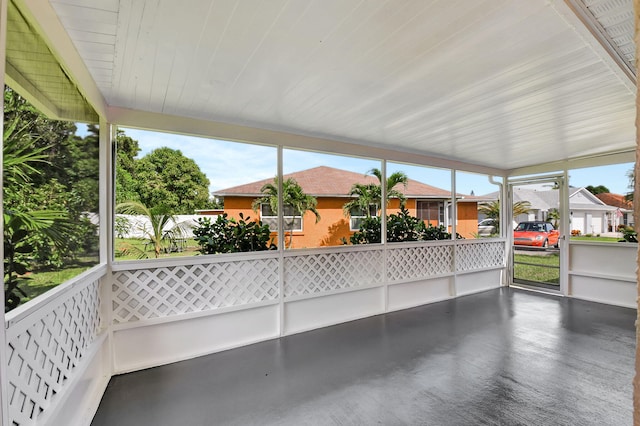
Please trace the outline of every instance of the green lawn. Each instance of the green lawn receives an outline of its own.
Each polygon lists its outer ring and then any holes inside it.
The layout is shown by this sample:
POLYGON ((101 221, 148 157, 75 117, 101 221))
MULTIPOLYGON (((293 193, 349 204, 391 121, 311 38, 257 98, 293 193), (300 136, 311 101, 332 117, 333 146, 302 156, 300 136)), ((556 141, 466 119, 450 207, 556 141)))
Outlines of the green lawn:
POLYGON ((556 252, 542 256, 534 255, 514 254, 514 278, 522 280, 559 284, 559 256, 556 252), (525 265, 517 263, 519 262, 538 265, 542 266, 525 265), (556 268, 543 267, 545 266, 552 266, 556 268))
MULTIPOLYGON (((121 260, 134 260, 143 258, 154 259, 155 257, 153 246, 149 244, 147 239, 135 239, 133 238, 125 239, 115 238, 115 247, 116 261, 121 260), (144 258, 142 255, 144 252, 144 258)), ((186 240, 184 247, 181 247, 181 251, 161 252, 160 258, 191 256, 199 255, 198 246, 194 240, 186 240)))
POLYGON ((612 237, 582 236, 571 236, 570 240, 575 241, 582 241, 603 242, 617 242, 621 239, 620 238, 612 237))
MULTIPOLYGON (((85 257, 55 270, 50 268, 35 270, 24 275, 18 278, 19 282, 19 286, 28 296, 21 301, 24 303, 67 281, 85 271, 98 263, 97 257, 85 257)), ((124 249, 128 249, 128 254, 116 256, 116 260, 132 260, 139 259, 141 251, 150 259, 155 258, 153 247, 150 244, 145 247, 146 240, 140 239, 116 239, 115 243, 116 249, 116 254, 121 253, 124 249)), ((184 247, 179 251, 160 254, 160 258, 187 256, 193 256, 199 254, 195 241, 187 241, 184 247)))
POLYGON ((23 303, 36 297, 87 270, 98 263, 98 258, 86 257, 78 260, 59 269, 54 270, 49 268, 30 272, 18 278, 19 286, 28 296, 21 301, 23 303))

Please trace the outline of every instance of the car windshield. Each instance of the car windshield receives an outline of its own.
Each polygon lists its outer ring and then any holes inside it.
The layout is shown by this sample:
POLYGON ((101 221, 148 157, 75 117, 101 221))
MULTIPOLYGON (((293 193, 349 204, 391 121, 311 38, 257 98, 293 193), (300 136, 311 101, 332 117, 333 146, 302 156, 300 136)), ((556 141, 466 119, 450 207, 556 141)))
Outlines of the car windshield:
POLYGON ((519 224, 515 230, 518 231, 522 231, 541 232, 545 232, 545 229, 544 224, 540 223, 528 223, 524 222, 519 224))

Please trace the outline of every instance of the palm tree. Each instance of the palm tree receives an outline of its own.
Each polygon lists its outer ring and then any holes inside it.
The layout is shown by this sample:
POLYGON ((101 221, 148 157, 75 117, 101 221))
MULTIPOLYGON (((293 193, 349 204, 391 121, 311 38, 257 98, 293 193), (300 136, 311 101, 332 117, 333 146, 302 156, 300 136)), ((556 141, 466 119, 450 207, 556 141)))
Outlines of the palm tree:
POLYGON ((356 183, 351 186, 350 196, 355 198, 344 204, 343 209, 346 215, 351 213, 355 208, 363 211, 365 216, 369 217, 370 213, 369 206, 376 205, 378 210, 382 207, 382 182, 385 182, 386 196, 386 204, 388 205, 390 198, 399 198, 401 209, 406 205, 406 198, 404 193, 397 189, 396 186, 402 184, 405 189, 409 181, 407 175, 403 172, 394 172, 385 180, 380 169, 372 168, 365 175, 370 175, 375 176, 378 180, 378 184, 369 183, 369 184, 356 183))
MULTIPOLYGON (((150 208, 139 202, 132 202, 121 203, 116 206, 116 212, 135 215, 141 215, 148 219, 150 223, 150 228, 145 225, 139 228, 143 234, 150 242, 153 246, 154 250, 155 258, 159 257, 162 250, 164 242, 168 240, 171 241, 181 236, 179 229, 174 229, 167 231, 163 230, 171 221, 175 222, 174 216, 168 213, 166 207, 162 206, 158 206, 150 208)), ((136 249, 141 258, 147 257, 143 250, 136 249)))
MULTIPOLYGON (((3 213, 4 226, 3 243, 4 241, 5 310, 10 310, 19 305, 22 296, 27 296, 25 292, 19 287, 18 276, 27 273, 30 266, 29 255, 36 250, 32 244, 34 236, 49 241, 57 250, 63 250, 68 247, 68 235, 72 226, 66 211, 52 210, 31 210, 25 212, 14 209, 6 209, 3 213)), ((34 165, 40 163, 49 164, 46 154, 42 153, 49 147, 33 148, 35 138, 27 131, 27 126, 18 128, 19 121, 17 116, 15 119, 6 123, 3 134, 3 174, 5 194, 10 193, 15 195, 20 193, 22 186, 31 182, 32 176, 42 173, 34 165)))
MULTIPOLYGON (((484 203, 479 206, 478 211, 486 216, 486 217, 494 219, 499 219, 500 215, 500 201, 496 200, 495 201, 484 203)), ((519 201, 513 203, 513 216, 514 220, 518 215, 529 213, 531 206, 530 202, 526 201, 519 201)))
MULTIPOLYGON (((306 212, 311 211, 315 216, 315 223, 319 222, 321 218, 317 208, 317 199, 310 195, 306 194, 296 180, 291 177, 283 181, 283 200, 284 206, 291 209, 291 220, 284 225, 289 225, 289 230, 290 234, 288 248, 292 247, 294 224, 295 226, 295 220, 298 215, 303 218, 306 212)), ((254 211, 259 211, 261 204, 268 204, 273 212, 278 212, 278 178, 276 177, 272 183, 266 183, 261 189, 263 196, 254 200, 252 207, 254 211)))
MULTIPOLYGON (((487 218, 496 219, 496 223, 499 225, 500 209, 500 204, 501 206, 499 199, 494 201, 481 204, 478 208, 478 212, 484 214, 487 218)), ((513 203, 513 219, 520 215, 529 213, 531 206, 530 202, 526 201, 518 201, 513 203)), ((496 226, 496 232, 499 233, 499 226, 496 226)))
MULTIPOLYGON (((385 182, 386 198, 387 205, 391 198, 398 198, 400 201, 400 208, 404 207, 406 203, 406 198, 402 192, 394 188, 401 184, 406 190, 408 183, 408 178, 406 174, 400 171, 392 173, 391 175, 387 177, 386 182, 383 178, 381 170, 376 168, 373 168, 366 173, 375 176, 380 184, 378 187, 381 187, 382 182, 385 182)), ((378 201, 381 201, 381 189, 379 189, 378 201)))

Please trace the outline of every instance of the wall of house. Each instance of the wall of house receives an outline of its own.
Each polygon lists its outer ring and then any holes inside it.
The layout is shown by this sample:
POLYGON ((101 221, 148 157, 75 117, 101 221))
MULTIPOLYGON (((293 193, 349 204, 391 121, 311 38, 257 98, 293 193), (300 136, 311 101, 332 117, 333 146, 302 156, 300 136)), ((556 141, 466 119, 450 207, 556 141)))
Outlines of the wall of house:
MULTIPOLYGON (((308 212, 304 215, 302 231, 295 231, 291 248, 307 248, 342 245, 343 239, 347 241, 353 233, 350 229, 350 218, 344 215, 343 206, 348 199, 344 197, 320 197, 316 207, 320 214, 320 220, 317 224, 314 213, 308 212)), ((469 239, 474 237, 478 230, 477 225, 477 203, 459 203, 458 210, 457 232, 465 238, 469 239)), ((238 218, 241 212, 245 218, 248 216, 255 220, 259 218, 259 212, 252 211, 251 204, 254 199, 247 197, 227 196, 225 200, 224 212, 234 218, 238 218)), ((391 199, 387 208, 387 214, 394 214, 400 212, 400 204, 398 199, 391 199)), ((415 216, 417 213, 416 208, 417 204, 415 199, 409 199, 405 205, 411 215, 415 216)), ((272 235, 274 242, 278 239, 275 231, 272 235)), ((288 245, 289 232, 284 237, 288 245)), ((438 225, 434 221, 433 226, 438 225)))
POLYGON ((458 234, 467 239, 474 238, 478 231, 478 210, 477 203, 473 202, 467 202, 463 203, 458 203, 457 208, 457 215, 456 230, 458 234))

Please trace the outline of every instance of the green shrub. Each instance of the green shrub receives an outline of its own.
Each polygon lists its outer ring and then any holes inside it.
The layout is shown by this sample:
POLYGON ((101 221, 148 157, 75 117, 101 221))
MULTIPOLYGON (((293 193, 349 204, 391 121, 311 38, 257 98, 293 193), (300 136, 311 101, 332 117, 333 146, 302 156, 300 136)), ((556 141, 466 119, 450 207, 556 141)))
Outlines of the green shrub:
MULTIPOLYGON (((387 219, 387 242, 394 242, 415 241, 434 240, 446 240, 451 238, 451 234, 447 232, 446 228, 442 226, 425 225, 424 221, 416 217, 411 216, 404 206, 399 213, 389 215, 387 219)), ((350 239, 352 244, 364 244, 381 243, 381 219, 378 217, 367 217, 361 221, 360 229, 353 234, 350 239)), ((457 238, 463 239, 458 233, 457 238)))
POLYGON ((228 215, 225 213, 218 216, 215 222, 211 223, 210 218, 204 218, 198 219, 198 227, 194 228, 195 240, 200 247, 199 251, 203 254, 208 254, 242 252, 271 250, 278 248, 271 241, 269 226, 259 221, 251 221, 247 215, 246 220, 241 212, 239 215, 241 219, 228 218, 228 215))

